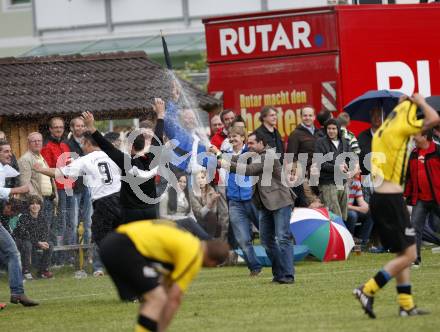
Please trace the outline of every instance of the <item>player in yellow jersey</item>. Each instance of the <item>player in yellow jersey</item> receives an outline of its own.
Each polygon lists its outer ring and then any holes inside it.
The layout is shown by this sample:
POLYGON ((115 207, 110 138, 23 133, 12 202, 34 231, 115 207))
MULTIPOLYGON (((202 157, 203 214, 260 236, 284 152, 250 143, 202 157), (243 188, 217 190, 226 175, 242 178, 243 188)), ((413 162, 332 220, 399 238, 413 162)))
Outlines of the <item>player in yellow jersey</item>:
POLYGON ((202 266, 213 267, 223 263, 229 254, 229 246, 225 243, 217 240, 201 241, 188 232, 178 229, 174 222, 163 220, 144 220, 119 226, 116 231, 109 234, 100 244, 100 256, 108 272, 116 286, 122 300, 130 300, 137 297, 141 300, 138 319, 135 331, 165 331, 179 307, 182 296, 202 266))
POLYGON ((408 211, 403 196, 403 187, 409 154, 408 148, 412 136, 420 132, 429 130, 440 122, 440 118, 436 111, 429 105, 421 95, 415 93, 412 98, 405 97, 401 98, 400 102, 373 136, 372 147, 372 174, 374 183, 378 183, 370 200, 370 210, 381 239, 382 244, 398 255, 390 261, 372 278, 363 285, 353 291, 354 296, 360 301, 362 307, 371 319, 376 317, 373 308, 374 297, 377 291, 383 287, 392 277, 396 278, 399 309, 399 316, 409 316, 425 314, 429 312, 416 308, 411 294, 410 273, 410 265, 416 258, 415 230, 411 225, 408 211), (423 112, 416 112, 419 108, 423 112))

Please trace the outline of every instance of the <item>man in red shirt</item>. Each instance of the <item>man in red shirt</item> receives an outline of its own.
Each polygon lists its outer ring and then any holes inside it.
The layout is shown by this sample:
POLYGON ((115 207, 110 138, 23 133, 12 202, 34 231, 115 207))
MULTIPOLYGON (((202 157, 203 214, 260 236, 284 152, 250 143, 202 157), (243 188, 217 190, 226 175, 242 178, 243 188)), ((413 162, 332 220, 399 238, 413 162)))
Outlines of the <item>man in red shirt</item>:
POLYGON ((212 140, 212 138, 219 130, 223 129, 223 124, 221 120, 220 115, 217 114, 213 116, 212 117, 210 121, 210 137, 212 140))
MULTIPOLYGON (((41 150, 41 154, 45 160, 49 168, 58 168, 66 165, 70 158, 70 147, 63 141, 63 137, 65 128, 63 119, 59 117, 50 118, 49 125, 49 130, 50 134, 46 143, 41 150)), ((65 177, 61 183, 57 178, 56 184, 59 201, 58 202, 58 218, 55 218, 55 222, 50 228, 50 233, 51 240, 57 240, 52 237, 57 236, 57 235, 62 238, 67 237, 68 231, 74 226, 73 214, 71 211, 73 203, 73 192, 72 190, 74 181, 65 177)))
MULTIPOLYGON (((223 128, 219 129, 214 135, 211 139, 211 144, 218 148, 218 149, 222 150, 222 145, 225 140, 228 136, 228 130, 230 126, 235 118, 235 114, 233 110, 229 109, 225 109, 227 110, 223 110, 220 114, 220 119, 223 124, 223 128)), ((226 149, 223 149, 227 151, 228 146, 226 149)))
POLYGON ((421 248, 422 235, 428 215, 434 213, 440 217, 440 179, 438 175, 440 171, 440 146, 434 143, 432 139, 432 131, 426 135, 419 134, 414 137, 416 147, 410 155, 405 192, 408 203, 414 207, 412 211, 411 221, 416 231, 417 258, 413 265, 416 267, 420 266, 421 260, 420 246, 421 248))

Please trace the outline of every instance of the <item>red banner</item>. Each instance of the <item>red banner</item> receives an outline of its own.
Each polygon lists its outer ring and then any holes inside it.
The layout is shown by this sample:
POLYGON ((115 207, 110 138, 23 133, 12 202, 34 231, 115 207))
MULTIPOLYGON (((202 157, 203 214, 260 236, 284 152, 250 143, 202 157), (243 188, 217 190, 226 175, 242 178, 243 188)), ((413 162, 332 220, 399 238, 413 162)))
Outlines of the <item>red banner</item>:
POLYGON ((208 55, 208 62, 214 62, 273 57, 324 52, 337 50, 337 42, 335 13, 327 10, 316 11, 313 15, 300 15, 293 13, 282 15, 272 15, 250 18, 243 17, 238 21, 230 20, 230 21, 210 19, 205 20, 206 36, 208 55))

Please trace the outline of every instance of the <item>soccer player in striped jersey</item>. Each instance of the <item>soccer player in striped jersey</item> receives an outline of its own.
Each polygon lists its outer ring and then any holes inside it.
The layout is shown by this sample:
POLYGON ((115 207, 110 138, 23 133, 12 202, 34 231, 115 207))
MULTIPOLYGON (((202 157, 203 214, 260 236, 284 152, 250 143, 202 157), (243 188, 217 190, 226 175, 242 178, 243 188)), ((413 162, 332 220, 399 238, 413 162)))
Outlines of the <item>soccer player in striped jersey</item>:
POLYGON ((90 133, 86 132, 83 137, 82 146, 85 155, 72 161, 69 165, 58 168, 44 168, 38 164, 34 164, 34 169, 38 172, 51 177, 55 177, 62 181, 64 177, 73 177, 84 176, 85 185, 90 188, 93 205, 92 226, 92 235, 93 239, 98 245, 104 237, 121 223, 121 215, 119 199, 119 194, 121 187, 121 172, 118 166, 100 149, 90 133))
POLYGON ((375 276, 359 287, 354 289, 353 293, 360 303, 366 314, 371 318, 376 318, 373 308, 374 297, 378 291, 388 283, 392 278, 396 278, 398 298, 399 316, 409 316, 425 314, 429 312, 417 308, 414 303, 411 291, 410 276, 410 265, 416 258, 415 230, 411 225, 408 211, 403 196, 403 184, 408 163, 410 141, 415 134, 426 131, 440 123, 440 118, 436 111, 426 101, 422 95, 415 94, 410 98, 404 96, 396 107, 388 116, 382 125, 374 134, 372 144, 372 169, 373 181, 377 185, 370 201, 371 213, 379 233, 382 244, 398 255, 388 262, 375 276), (423 112, 417 112, 418 108, 423 112))

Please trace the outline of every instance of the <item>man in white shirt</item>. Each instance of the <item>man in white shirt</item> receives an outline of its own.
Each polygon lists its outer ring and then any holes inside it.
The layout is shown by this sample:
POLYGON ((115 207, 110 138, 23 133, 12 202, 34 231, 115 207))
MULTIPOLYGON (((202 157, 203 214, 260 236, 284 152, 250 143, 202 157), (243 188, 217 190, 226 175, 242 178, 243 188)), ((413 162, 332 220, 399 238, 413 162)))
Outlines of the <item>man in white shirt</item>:
POLYGON ((121 186, 121 172, 119 168, 104 152, 100 150, 90 133, 84 133, 82 149, 86 155, 74 160, 67 166, 59 168, 44 168, 39 164, 33 165, 36 171, 51 177, 70 177, 75 178, 79 176, 83 176, 85 185, 90 188, 93 205, 92 226, 92 239, 99 245, 100 241, 111 231, 120 224, 121 220, 119 197, 119 193, 121 186))
MULTIPOLYGON (((8 265, 9 283, 11 294, 10 302, 16 304, 20 303, 24 306, 37 306, 39 303, 32 300, 24 294, 23 279, 21 266, 20 255, 14 240, 6 229, 0 223, 0 260, 8 265)), ((19 174, 15 169, 10 166, 12 159, 12 153, 10 145, 6 140, 0 140, 0 201, 9 200, 9 197, 16 194, 23 194, 29 192, 29 185, 25 185, 20 187, 10 188, 4 188, 6 178, 19 176, 19 174)), ((0 308, 5 308, 5 304, 0 303, 0 308)))

